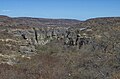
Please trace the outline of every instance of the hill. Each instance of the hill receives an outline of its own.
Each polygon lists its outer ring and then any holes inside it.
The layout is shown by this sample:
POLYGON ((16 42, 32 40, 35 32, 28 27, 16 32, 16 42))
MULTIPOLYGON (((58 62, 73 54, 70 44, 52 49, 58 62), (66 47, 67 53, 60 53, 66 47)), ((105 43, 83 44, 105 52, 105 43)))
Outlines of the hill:
POLYGON ((85 21, 81 21, 72 19, 51 19, 43 18, 21 17, 10 17, 1 15, 0 18, 0 79, 54 79, 119 79, 120 77, 120 17, 111 17, 97 18, 89 19, 85 21))
POLYGON ((55 26, 64 26, 62 27, 66 26, 64 27, 72 26, 72 25, 80 23, 80 21, 79 20, 71 19, 52 19, 42 18, 38 18, 24 17, 17 17, 13 18, 6 16, 1 15, 0 18, 1 22, 1 26, 8 26, 13 27, 11 26, 15 27, 19 26, 19 27, 23 26, 34 27, 40 27, 55 26))

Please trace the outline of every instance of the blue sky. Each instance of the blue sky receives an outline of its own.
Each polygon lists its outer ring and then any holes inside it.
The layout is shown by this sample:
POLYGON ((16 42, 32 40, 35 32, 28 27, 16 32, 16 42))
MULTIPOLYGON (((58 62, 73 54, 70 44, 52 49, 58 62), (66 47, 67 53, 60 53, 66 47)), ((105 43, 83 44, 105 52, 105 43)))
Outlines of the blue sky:
POLYGON ((48 18, 61 18, 74 19, 85 20, 90 18, 101 17, 115 17, 120 16, 120 0, 0 0, 0 15, 6 15, 14 17, 31 17, 48 18))

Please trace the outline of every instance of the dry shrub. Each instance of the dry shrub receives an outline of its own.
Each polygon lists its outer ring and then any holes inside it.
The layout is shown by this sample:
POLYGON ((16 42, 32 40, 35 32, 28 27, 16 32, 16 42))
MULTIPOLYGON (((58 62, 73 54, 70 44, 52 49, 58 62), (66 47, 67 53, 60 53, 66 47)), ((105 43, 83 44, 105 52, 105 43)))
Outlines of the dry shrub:
POLYGON ((31 60, 25 59, 26 58, 20 60, 19 63, 14 66, 12 66, 5 64, 0 64, 0 79, 64 79, 66 74, 66 69, 63 62, 57 57, 58 58, 54 57, 50 56, 51 55, 47 55, 41 54, 43 55, 37 55, 33 57, 32 58, 31 60))
POLYGON ((112 78, 110 79, 120 79, 120 71, 119 73, 113 74, 112 78))

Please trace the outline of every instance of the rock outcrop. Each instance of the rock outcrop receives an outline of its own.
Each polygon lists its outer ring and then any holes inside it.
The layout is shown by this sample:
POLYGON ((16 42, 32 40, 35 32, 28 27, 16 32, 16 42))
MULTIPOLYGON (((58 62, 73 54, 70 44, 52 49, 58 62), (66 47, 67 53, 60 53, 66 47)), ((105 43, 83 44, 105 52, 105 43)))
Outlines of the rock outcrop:
MULTIPOLYGON (((109 18, 91 19, 83 22, 76 20, 69 20, 65 19, 65 20, 60 19, 56 20, 50 19, 46 19, 28 18, 12 18, 5 16, 0 16, 0 25, 1 31, 0 29, 1 35, 1 41, 11 42, 13 43, 17 43, 15 44, 17 48, 21 52, 35 52, 35 46, 40 45, 45 45, 49 43, 54 40, 62 40, 61 44, 68 46, 68 47, 71 46, 77 47, 80 49, 83 45, 87 45, 89 44, 93 46, 93 48, 96 48, 95 43, 99 44, 97 42, 97 41, 102 39, 103 36, 99 34, 98 36, 97 33, 97 27, 100 28, 97 24, 99 24, 99 22, 105 25, 108 24, 105 22, 110 22, 110 24, 117 21, 116 28, 119 24, 119 22, 120 18, 109 18), (105 20, 104 22, 101 20, 105 20), (43 26, 40 24, 44 24, 43 26), (96 32, 96 36, 95 34, 96 32), (54 24, 55 23, 57 24, 54 24)), ((110 25, 109 29, 112 28, 113 25, 110 25)), ((96 45, 100 48, 102 47, 100 45, 96 45)), ((101 28, 103 26, 102 24, 101 28)), ((107 33, 106 33, 107 35, 109 34, 107 33)), ((11 44, 10 44, 11 46, 13 45, 11 44)), ((101 33, 103 32, 98 32, 101 33)), ((106 45, 105 47, 107 47, 106 45)), ((115 23, 114 24, 115 26, 115 23)), ((110 35, 109 36, 110 38, 110 35)))

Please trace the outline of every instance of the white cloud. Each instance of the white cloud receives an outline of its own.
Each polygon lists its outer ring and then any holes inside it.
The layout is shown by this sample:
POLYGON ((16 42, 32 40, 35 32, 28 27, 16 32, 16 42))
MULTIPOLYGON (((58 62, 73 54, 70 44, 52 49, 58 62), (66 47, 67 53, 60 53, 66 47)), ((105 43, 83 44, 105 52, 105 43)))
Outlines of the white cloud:
POLYGON ((10 12, 12 10, 9 10, 5 9, 7 10, 3 10, 0 12, 10 12))

